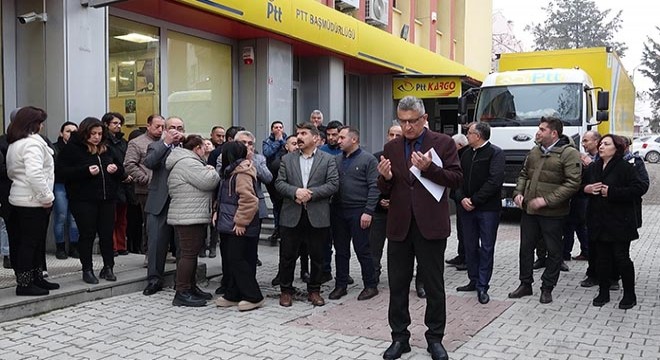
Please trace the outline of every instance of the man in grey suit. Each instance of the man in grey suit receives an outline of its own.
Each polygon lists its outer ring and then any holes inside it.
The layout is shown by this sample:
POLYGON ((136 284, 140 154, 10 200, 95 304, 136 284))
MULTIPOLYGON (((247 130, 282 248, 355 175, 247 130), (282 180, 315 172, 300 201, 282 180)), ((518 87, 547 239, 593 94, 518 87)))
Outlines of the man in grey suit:
POLYGON ((326 303, 320 295, 320 290, 323 261, 323 250, 329 236, 330 226, 330 197, 338 191, 338 173, 334 157, 317 149, 316 144, 319 137, 319 131, 312 123, 297 124, 297 138, 299 151, 287 154, 282 157, 275 187, 284 198, 280 218, 280 233, 282 238, 280 248, 280 285, 281 289, 280 306, 288 307, 292 305, 294 271, 301 241, 306 244, 311 260, 311 278, 307 285, 308 299, 314 306, 322 306, 326 303))
POLYGON ((167 216, 170 200, 167 182, 169 172, 165 167, 165 162, 171 151, 184 137, 184 125, 183 120, 177 117, 171 117, 166 120, 163 139, 149 143, 143 165, 152 170, 152 179, 149 184, 147 200, 145 206, 147 232, 148 236, 148 284, 142 294, 151 295, 161 290, 163 281, 165 261, 169 244, 174 237, 173 227, 167 224, 167 216))

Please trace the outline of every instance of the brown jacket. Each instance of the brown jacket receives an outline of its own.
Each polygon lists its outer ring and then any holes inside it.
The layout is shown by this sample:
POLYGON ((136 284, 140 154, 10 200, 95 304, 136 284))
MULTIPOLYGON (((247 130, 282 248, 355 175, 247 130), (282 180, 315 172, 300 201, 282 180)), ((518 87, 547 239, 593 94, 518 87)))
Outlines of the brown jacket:
POLYGON ((255 192, 253 183, 256 182, 256 169, 253 162, 247 160, 243 160, 230 175, 236 179, 235 188, 236 193, 239 195, 238 206, 234 219, 235 224, 247 227, 251 223, 258 211, 259 207, 259 199, 255 192))
POLYGON ((386 181, 381 175, 378 179, 378 186, 382 193, 390 196, 390 207, 388 212, 387 231, 388 240, 399 241, 404 241, 408 234, 413 215, 424 239, 445 239, 450 235, 451 229, 447 199, 450 188, 455 188, 459 186, 463 176, 454 142, 449 136, 426 130, 421 146, 421 152, 425 153, 433 147, 443 162, 443 168, 433 164, 421 175, 437 184, 447 187, 439 203, 409 171, 404 147, 407 140, 403 137, 392 140, 385 145, 383 156, 391 161, 393 177, 390 181, 386 181))

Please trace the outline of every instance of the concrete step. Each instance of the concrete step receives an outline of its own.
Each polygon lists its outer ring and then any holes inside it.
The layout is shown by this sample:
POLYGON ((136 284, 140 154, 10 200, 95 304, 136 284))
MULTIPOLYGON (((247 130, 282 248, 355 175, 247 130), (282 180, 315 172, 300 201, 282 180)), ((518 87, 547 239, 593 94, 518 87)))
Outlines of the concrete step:
MULTIPOLYGON (((15 284, 13 280, 13 269, 0 269, 0 276, 3 286, 0 290, 0 322, 4 322, 51 311, 93 300, 103 299, 113 296, 142 291, 147 284, 147 270, 143 267, 144 255, 134 254, 116 257, 114 271, 117 277, 117 282, 110 282, 99 278, 99 284, 91 285, 83 282, 80 270, 72 272, 67 268, 63 274, 60 270, 65 266, 71 266, 67 261, 54 260, 54 255, 47 255, 50 275, 47 280, 60 284, 60 289, 50 291, 50 295, 30 297, 15 295, 15 284)), ((199 258, 197 274, 199 286, 206 286, 207 279, 221 274, 221 263, 218 257, 213 259, 205 258, 199 258)), ((174 263, 167 263, 165 267, 164 287, 173 287, 176 268, 174 263)), ((94 264, 102 263, 100 256, 94 255, 94 264)), ((101 266, 95 265, 95 273, 98 277, 101 266)))

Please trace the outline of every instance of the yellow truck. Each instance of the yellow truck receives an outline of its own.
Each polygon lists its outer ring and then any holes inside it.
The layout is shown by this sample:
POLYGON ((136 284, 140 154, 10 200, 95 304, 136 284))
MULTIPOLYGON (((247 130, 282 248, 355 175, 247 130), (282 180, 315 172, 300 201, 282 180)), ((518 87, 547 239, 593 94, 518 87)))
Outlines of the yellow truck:
MULTIPOLYGON (((600 48, 574 49, 503 54, 497 59, 497 70, 486 77, 478 91, 475 107, 469 114, 474 114, 474 121, 488 122, 491 126, 491 142, 501 147, 506 153, 505 179, 502 202, 504 207, 515 207, 510 197, 527 153, 535 144, 535 135, 541 117, 552 116, 560 118, 564 124, 564 134, 572 138, 578 148, 581 137, 587 130, 596 129, 602 134, 613 133, 632 137, 634 122, 635 89, 617 54, 608 47, 600 48)), ((470 93, 460 99, 460 112, 467 115, 470 93)))

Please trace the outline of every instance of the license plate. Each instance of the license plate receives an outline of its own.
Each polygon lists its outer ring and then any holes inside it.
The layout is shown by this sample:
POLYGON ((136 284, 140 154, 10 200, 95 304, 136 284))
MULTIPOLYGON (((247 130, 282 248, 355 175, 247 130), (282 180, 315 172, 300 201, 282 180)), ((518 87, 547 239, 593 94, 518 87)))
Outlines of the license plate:
POLYGON ((503 199, 502 200, 502 206, 506 208, 517 208, 516 204, 514 203, 513 199, 507 198, 503 199))

